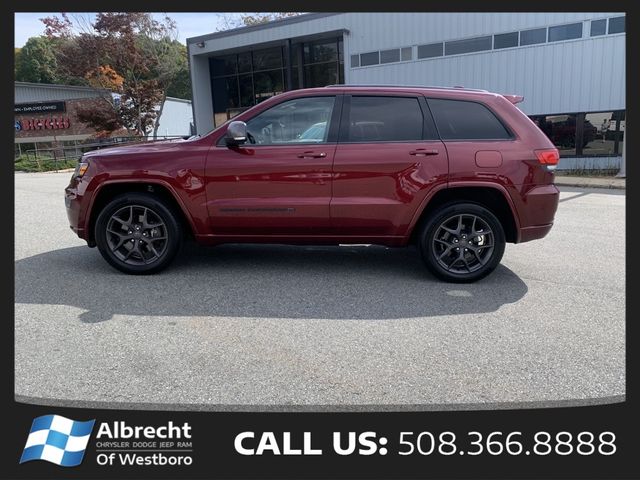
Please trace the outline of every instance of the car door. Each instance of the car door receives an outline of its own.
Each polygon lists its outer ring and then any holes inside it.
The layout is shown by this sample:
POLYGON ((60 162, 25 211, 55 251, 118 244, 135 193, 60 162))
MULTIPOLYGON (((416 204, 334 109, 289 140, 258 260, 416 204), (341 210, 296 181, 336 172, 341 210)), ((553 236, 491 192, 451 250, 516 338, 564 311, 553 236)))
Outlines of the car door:
POLYGON ((207 202, 211 229, 214 234, 263 236, 319 234, 330 227, 331 169, 335 151, 340 110, 341 96, 330 95, 326 96, 302 97, 284 101, 247 120, 247 143, 229 148, 222 141, 209 152, 206 165, 207 190, 207 202))
POLYGON ((403 236, 422 201, 431 189, 447 181, 448 169, 447 153, 444 145, 439 139, 424 97, 410 94, 356 94, 344 97, 339 141, 334 160, 334 178, 331 205, 332 229, 345 235, 375 237, 380 236, 403 236))

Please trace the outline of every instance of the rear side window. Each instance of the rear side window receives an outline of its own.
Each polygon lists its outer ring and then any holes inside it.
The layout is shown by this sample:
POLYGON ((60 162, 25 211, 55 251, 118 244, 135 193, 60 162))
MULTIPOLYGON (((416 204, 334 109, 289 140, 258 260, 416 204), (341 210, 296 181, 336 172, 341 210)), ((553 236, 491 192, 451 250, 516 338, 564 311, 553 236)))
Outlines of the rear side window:
POLYGON ((417 98, 409 97, 357 96, 352 96, 350 102, 350 110, 346 132, 347 136, 346 141, 355 142, 403 141, 422 140, 423 115, 417 98))
POLYGON ((465 140, 510 139, 511 135, 494 114, 485 106, 479 103, 467 101, 438 99, 429 99, 428 103, 435 120, 440 135, 443 140, 465 140))

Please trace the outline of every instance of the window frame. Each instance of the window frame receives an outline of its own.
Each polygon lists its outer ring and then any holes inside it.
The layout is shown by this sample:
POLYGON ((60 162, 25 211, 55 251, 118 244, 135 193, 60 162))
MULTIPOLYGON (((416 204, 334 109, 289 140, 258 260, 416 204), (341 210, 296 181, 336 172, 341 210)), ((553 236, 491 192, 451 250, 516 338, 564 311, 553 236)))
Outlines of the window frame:
POLYGON ((398 92, 385 92, 383 93, 348 93, 344 95, 338 140, 338 144, 382 144, 391 143, 406 144, 436 141, 440 140, 433 118, 424 100, 424 95, 398 92), (349 139, 349 131, 348 127, 350 119, 351 107, 351 101, 353 97, 369 97, 392 98, 408 98, 416 100, 423 118, 421 134, 421 138, 413 140, 379 140, 353 141, 349 139), (431 129, 431 135, 429 135, 429 129, 431 129), (426 138, 432 136, 435 138, 426 138))
MULTIPOLYGON (((328 145, 337 144, 342 111, 344 94, 329 94, 323 95, 319 95, 303 96, 288 98, 265 109, 248 118, 241 120, 246 124, 260 115, 272 109, 289 102, 292 101, 314 98, 334 98, 334 103, 332 112, 329 120, 327 140, 323 142, 307 142, 285 143, 259 144, 245 143, 238 145, 239 148, 245 147, 256 148, 275 147, 279 148, 284 147, 293 147, 315 145, 328 145)), ((225 139, 226 135, 226 129, 215 145, 219 146, 227 147, 225 139)))
POLYGON ((425 96, 426 102, 432 114, 434 124, 438 134, 439 139, 443 142, 495 142, 514 141, 518 138, 514 131, 502 119, 488 104, 477 100, 471 100, 442 97, 429 97, 425 96), (486 138, 482 139, 478 138, 448 139, 443 138, 438 127, 433 110, 429 102, 431 100, 440 100, 473 103, 479 104, 490 112, 502 126, 509 135, 509 138, 486 138))

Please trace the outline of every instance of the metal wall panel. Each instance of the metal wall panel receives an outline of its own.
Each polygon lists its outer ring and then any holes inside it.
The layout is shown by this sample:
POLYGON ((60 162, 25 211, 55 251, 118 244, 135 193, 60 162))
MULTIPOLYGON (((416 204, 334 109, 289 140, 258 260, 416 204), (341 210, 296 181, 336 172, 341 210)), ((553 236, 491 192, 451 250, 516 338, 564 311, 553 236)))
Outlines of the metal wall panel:
POLYGON ((189 44, 194 82, 194 103, 199 134, 208 131, 212 126, 206 100, 210 101, 210 86, 200 69, 206 62, 193 62, 221 51, 330 31, 346 29, 344 36, 345 83, 419 84, 449 86, 457 85, 525 96, 525 101, 518 105, 528 114, 542 114, 625 109, 625 34, 589 37, 589 20, 621 15, 614 13, 402 13, 365 13, 359 12, 328 15, 290 24, 275 24, 271 27, 206 39, 204 48, 189 44), (579 39, 452 56, 417 60, 417 45, 572 23, 584 21, 583 38, 579 39), (407 46, 414 48, 413 61, 355 68, 350 67, 350 55, 407 46), (199 114, 198 109, 204 109, 207 113, 199 114))
POLYGON ((15 103, 23 103, 68 100, 82 98, 94 98, 100 96, 99 92, 95 90, 81 87, 77 88, 66 86, 57 86, 30 84, 23 84, 17 82, 14 89, 15 103))

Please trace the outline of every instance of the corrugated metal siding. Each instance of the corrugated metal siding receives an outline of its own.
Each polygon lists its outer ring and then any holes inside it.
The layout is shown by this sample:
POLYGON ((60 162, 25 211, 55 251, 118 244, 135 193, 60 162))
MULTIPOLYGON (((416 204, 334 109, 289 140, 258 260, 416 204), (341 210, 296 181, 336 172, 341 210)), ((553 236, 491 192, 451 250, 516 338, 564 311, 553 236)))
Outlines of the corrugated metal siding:
POLYGON ((270 28, 206 40, 204 49, 191 44, 192 76, 200 78, 194 84, 194 101, 199 131, 207 131, 212 125, 209 110, 200 98, 200 92, 208 92, 209 98, 202 97, 210 102, 210 86, 200 70, 205 65, 202 61, 196 69, 195 59, 213 55, 218 51, 247 47, 257 43, 271 42, 345 28, 350 32, 344 35, 345 79, 347 83, 383 83, 440 85, 444 86, 461 85, 504 93, 524 94, 526 100, 519 106, 528 114, 542 114, 625 109, 625 34, 589 37, 589 20, 622 15, 614 13, 396 13, 387 13, 343 13, 288 25, 275 25, 270 28), (447 57, 417 60, 416 45, 558 25, 584 21, 582 39, 447 57), (412 45, 414 61, 350 69, 350 55, 412 45), (211 123, 201 130, 200 122, 211 123))
POLYGON ((15 84, 15 103, 23 103, 68 100, 82 98, 94 98, 100 96, 100 93, 92 89, 80 88, 75 88, 67 86, 33 85, 27 85, 15 84))
POLYGON ((528 114, 559 113, 621 109, 625 109, 625 36, 606 36, 571 41, 536 45, 511 49, 420 60, 411 62, 350 69, 347 83, 385 83, 439 85, 445 86, 462 85, 466 87, 486 89, 494 92, 524 95, 525 101, 518 105, 528 114))

